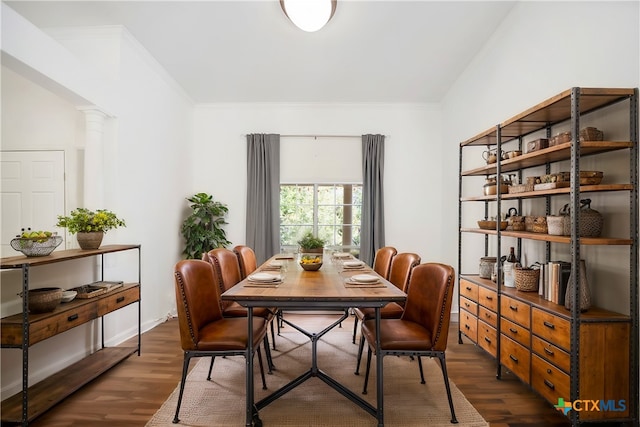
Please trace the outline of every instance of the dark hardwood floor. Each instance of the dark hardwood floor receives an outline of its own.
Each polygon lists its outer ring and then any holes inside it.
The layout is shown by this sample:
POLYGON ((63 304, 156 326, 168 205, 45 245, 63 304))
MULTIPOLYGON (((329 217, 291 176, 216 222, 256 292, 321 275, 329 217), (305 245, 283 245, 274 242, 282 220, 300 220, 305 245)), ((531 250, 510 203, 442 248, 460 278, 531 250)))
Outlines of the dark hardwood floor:
MULTIPOLYGON (((159 325, 142 336, 142 356, 134 355, 84 387, 33 422, 34 427, 143 426, 167 398, 180 381, 182 360, 177 319, 173 319, 159 325)), ((492 427, 570 426, 569 421, 528 387, 511 374, 503 371, 502 380, 496 380, 496 363, 481 350, 469 343, 458 344, 457 322, 451 324, 447 354, 447 364, 450 378, 492 427)), ((307 314, 288 314, 288 316, 310 316, 307 314)), ((342 326, 352 329, 352 322, 342 326)))

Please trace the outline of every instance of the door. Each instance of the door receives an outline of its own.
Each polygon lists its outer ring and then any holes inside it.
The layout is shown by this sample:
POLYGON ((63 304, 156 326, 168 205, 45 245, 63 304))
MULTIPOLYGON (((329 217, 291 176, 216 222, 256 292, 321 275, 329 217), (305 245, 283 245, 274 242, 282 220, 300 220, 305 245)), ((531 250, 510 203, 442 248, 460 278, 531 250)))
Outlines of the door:
POLYGON ((10 247, 10 240, 21 232, 22 228, 31 228, 32 230, 55 231, 64 236, 63 229, 56 229, 57 215, 64 215, 64 151, 4 151, 0 153, 1 197, 1 257, 21 255, 10 247))

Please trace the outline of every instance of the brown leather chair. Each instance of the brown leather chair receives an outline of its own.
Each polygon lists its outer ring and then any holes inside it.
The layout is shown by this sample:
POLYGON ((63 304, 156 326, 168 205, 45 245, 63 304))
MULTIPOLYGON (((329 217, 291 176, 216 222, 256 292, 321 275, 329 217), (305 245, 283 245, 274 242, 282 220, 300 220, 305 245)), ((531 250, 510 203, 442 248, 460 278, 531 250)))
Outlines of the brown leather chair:
POLYGON ((373 269, 376 273, 383 277, 388 280, 389 276, 392 258, 397 254, 396 248, 390 246, 386 246, 377 250, 374 258, 373 269))
MULTIPOLYGON (((412 270, 416 266, 420 264, 421 260, 420 256, 414 253, 401 253, 394 256, 391 261, 391 265, 388 280, 399 289, 406 293, 412 270)), ((375 309, 370 307, 363 308, 354 308, 354 315, 355 315, 352 341, 354 344, 357 332, 358 321, 362 321, 375 318, 375 309)), ((404 308, 404 304, 400 303, 390 303, 381 309, 381 318, 401 318, 404 308)), ((359 352, 363 350, 364 340, 361 336, 359 352)))
MULTIPOLYGON (((181 346, 184 351, 184 358, 181 383, 177 405, 173 423, 177 423, 187 375, 191 359, 195 357, 212 357, 212 366, 216 356, 245 356, 248 344, 248 331, 247 318, 226 318, 222 316, 219 303, 220 295, 214 279, 214 273, 211 264, 201 260, 182 260, 175 265, 174 272, 177 309, 179 324, 181 346)), ((266 335, 267 323, 264 318, 257 317, 253 319, 253 349, 258 352, 263 388, 266 389, 266 384, 259 345, 266 335)), ((207 379, 210 380, 211 370, 207 379)))
MULTIPOLYGON (((230 289, 242 280, 240 265, 237 255, 231 250, 224 248, 217 248, 203 254, 203 260, 208 261, 213 266, 215 283, 218 285, 220 294, 230 289)), ((247 308, 234 301, 224 301, 220 300, 220 307, 224 317, 246 317, 248 313, 247 308)), ((272 320, 273 320, 275 311, 271 309, 263 307, 258 307, 253 309, 254 316, 263 318, 271 324, 271 329, 272 339, 275 340, 272 320)), ((268 342, 268 336, 265 336, 265 351, 268 363, 270 375, 274 367, 268 342)))
POLYGON ((240 266, 241 276, 243 280, 249 275, 254 272, 257 268, 257 261, 255 253, 252 248, 244 245, 238 245, 233 248, 233 251, 236 255, 238 259, 240 266))
MULTIPOLYGON (((452 423, 457 423, 450 388, 446 367, 445 357, 455 279, 453 266, 437 263, 426 263, 415 267, 412 271, 404 313, 400 319, 381 319, 380 324, 380 353, 376 357, 383 357, 387 355, 403 355, 437 357, 440 363, 449 402, 452 423)), ((362 333, 368 342, 368 352, 367 365, 363 393, 366 394, 372 353, 375 349, 377 333, 374 320, 365 320, 362 325, 362 333)), ((420 368, 422 373, 422 364, 420 368)))

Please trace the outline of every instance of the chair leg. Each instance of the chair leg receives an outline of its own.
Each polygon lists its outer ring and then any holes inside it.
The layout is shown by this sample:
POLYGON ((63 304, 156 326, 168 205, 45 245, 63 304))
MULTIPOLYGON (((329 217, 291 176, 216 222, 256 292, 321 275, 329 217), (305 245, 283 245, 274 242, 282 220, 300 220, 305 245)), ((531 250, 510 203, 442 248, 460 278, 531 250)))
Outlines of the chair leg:
POLYGON ((418 363, 421 380, 421 384, 425 384, 424 374, 423 372, 423 368, 420 355, 419 357, 418 355, 418 363))
POLYGON ((450 408, 451 412, 451 423, 457 424, 458 421, 455 414, 451 391, 447 371, 446 367, 445 356, 444 352, 438 354, 438 358, 440 362, 442 372, 448 398, 450 408))
POLYGON ((265 334, 263 341, 264 344, 267 361, 268 369, 268 374, 272 374, 272 370, 276 369, 273 363, 267 334, 265 334))
POLYGON ((211 380, 211 376, 214 363, 215 359, 216 356, 212 356, 211 359, 210 367, 209 367, 207 379, 209 381, 211 380))
POLYGON ((272 340, 272 346, 273 350, 276 350, 276 344, 274 326, 274 321, 278 321, 274 318, 272 318, 270 324, 270 328, 272 340))
MULTIPOLYGON (((258 355, 258 359, 260 370, 263 387, 263 391, 267 389, 266 381, 264 372, 263 361, 261 351, 259 346, 256 350, 258 355)), ((268 349, 268 342, 266 348, 268 349)))
POLYGON ((367 389, 370 371, 370 370, 372 351, 371 347, 368 347, 367 357, 367 361, 365 378, 362 395, 363 394, 367 394, 367 389))
POLYGON ((180 421, 178 417, 184 390, 186 378, 191 357, 191 355, 187 352, 184 353, 183 369, 178 400, 175 414, 172 423, 176 424, 180 421))
POLYGON ((358 319, 357 315, 354 315, 354 327, 353 332, 352 343, 355 344, 356 335, 357 333, 358 319))
POLYGON ((365 340, 364 336, 361 336, 360 338, 358 351, 357 358, 357 364, 356 369, 354 373, 355 375, 359 375, 359 369, 364 346, 364 340, 365 340))

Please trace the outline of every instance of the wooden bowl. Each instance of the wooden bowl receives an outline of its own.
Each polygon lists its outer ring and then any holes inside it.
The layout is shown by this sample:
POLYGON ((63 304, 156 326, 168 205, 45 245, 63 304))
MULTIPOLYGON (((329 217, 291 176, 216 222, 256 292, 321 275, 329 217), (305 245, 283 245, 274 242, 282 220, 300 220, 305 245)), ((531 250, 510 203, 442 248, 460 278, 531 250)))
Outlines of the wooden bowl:
MULTIPOLYGON (((477 221, 479 228, 489 230, 495 230, 497 226, 497 224, 495 220, 479 220, 477 221)), ((500 224, 500 230, 504 230, 507 228, 508 222, 506 221, 501 221, 500 224)))
POLYGON ((28 291, 28 297, 29 313, 44 313, 53 311, 61 301, 63 293, 63 289, 59 288, 47 287, 49 288, 44 288, 32 289, 28 291))
POLYGON ((316 271, 320 269, 322 265, 322 262, 318 262, 320 263, 310 263, 306 264, 300 263, 301 267, 306 271, 316 271))

